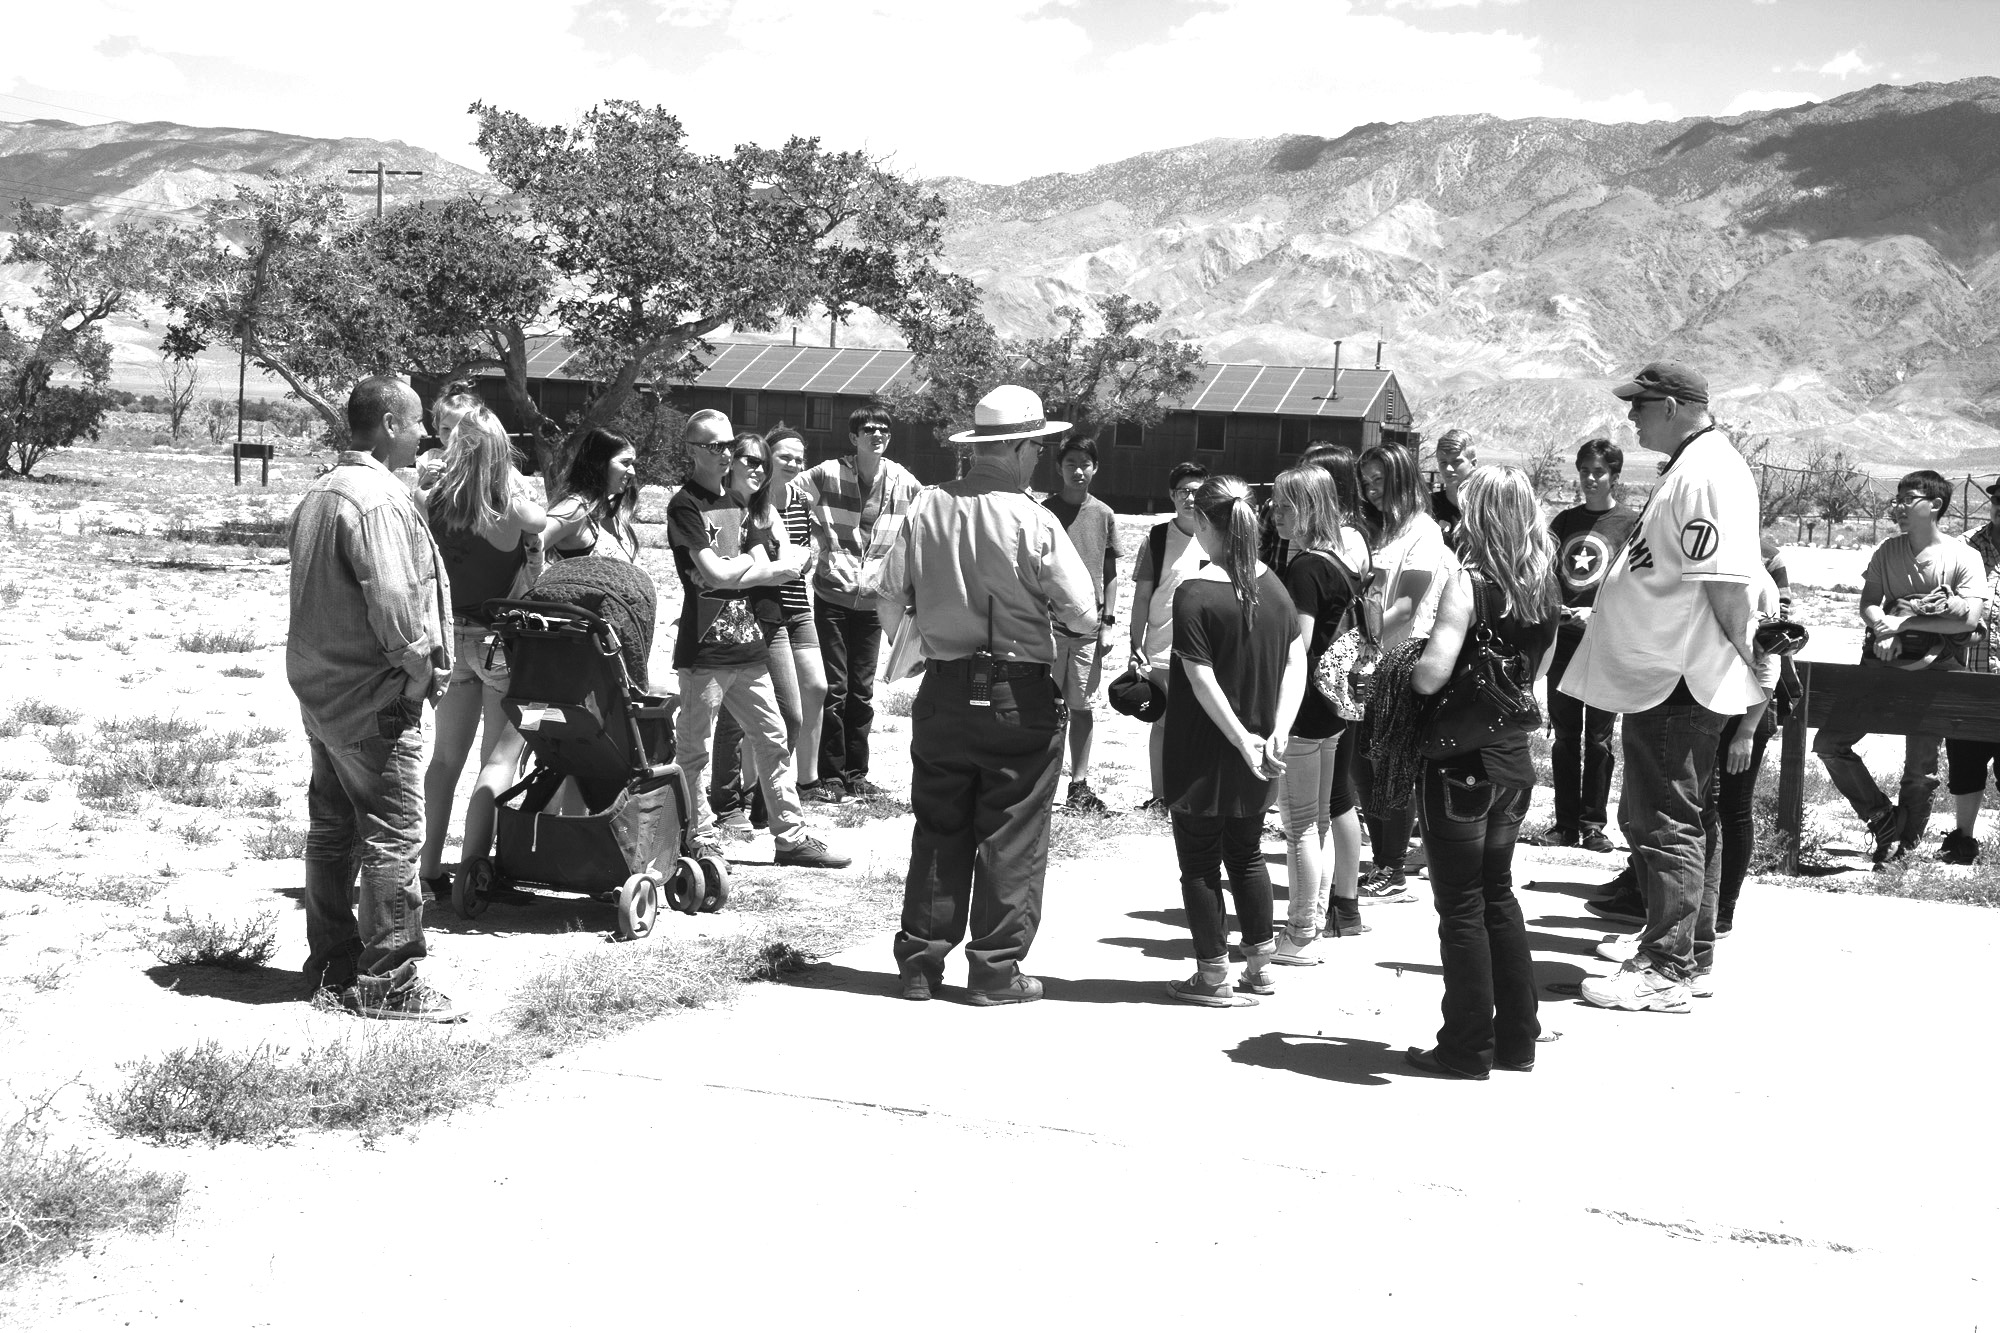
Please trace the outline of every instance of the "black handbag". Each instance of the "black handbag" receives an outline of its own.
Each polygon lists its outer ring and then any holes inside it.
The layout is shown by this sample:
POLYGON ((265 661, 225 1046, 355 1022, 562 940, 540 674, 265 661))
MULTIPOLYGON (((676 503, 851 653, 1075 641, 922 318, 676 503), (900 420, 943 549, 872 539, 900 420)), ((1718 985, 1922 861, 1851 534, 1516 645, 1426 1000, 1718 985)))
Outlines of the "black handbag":
POLYGON ((1534 664, 1499 637, 1485 619, 1487 585, 1476 575, 1470 575, 1473 598, 1472 622, 1454 674, 1439 693, 1419 740, 1419 751, 1426 759, 1444 759, 1473 752, 1508 734, 1529 732, 1542 726, 1541 714, 1533 694, 1534 664))

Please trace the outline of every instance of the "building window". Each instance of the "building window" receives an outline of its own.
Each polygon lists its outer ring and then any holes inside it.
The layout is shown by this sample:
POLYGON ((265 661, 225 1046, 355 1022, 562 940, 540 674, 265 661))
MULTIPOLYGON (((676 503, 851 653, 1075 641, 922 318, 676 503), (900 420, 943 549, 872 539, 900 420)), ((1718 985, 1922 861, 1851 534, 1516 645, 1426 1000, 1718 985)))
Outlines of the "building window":
POLYGON ((1288 456, 1295 456, 1303 453, 1310 441, 1310 433, 1314 422, 1302 419, 1283 419, 1280 425, 1280 454, 1288 456))
POLYGON ((737 431, 755 430, 759 424, 759 411, 758 394, 751 392, 737 392, 732 395, 731 422, 737 431))
POLYGON ((1142 446, 1144 431, 1142 425, 1134 421, 1119 421, 1112 429, 1112 445, 1121 448, 1138 448, 1142 446))
POLYGON ((1219 414, 1202 414, 1197 416, 1197 432, 1196 449, 1202 452, 1221 452, 1225 449, 1227 433, 1227 418, 1219 414))
POLYGON ((806 430, 827 431, 832 430, 832 411, 830 399, 823 397, 808 397, 805 401, 806 430))

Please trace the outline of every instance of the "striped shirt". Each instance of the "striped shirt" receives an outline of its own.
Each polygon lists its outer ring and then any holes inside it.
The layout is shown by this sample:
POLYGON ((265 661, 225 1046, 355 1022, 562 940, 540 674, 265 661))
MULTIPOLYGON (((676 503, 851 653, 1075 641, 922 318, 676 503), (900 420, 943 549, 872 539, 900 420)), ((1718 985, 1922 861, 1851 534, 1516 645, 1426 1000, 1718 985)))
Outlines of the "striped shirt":
MULTIPOLYGON (((790 544, 801 549, 810 549, 810 521, 807 504, 795 486, 787 488, 785 505, 782 515, 790 544)), ((787 623, 811 617, 812 610, 806 577, 802 575, 780 586, 784 618, 787 623)))
POLYGON ((878 567, 892 545, 910 504, 922 487, 911 473, 887 458, 880 460, 872 489, 864 495, 852 458, 829 459, 800 475, 792 484, 806 503, 817 559, 812 588, 817 596, 837 606, 853 609, 872 607, 872 600, 864 591, 864 571, 878 567))

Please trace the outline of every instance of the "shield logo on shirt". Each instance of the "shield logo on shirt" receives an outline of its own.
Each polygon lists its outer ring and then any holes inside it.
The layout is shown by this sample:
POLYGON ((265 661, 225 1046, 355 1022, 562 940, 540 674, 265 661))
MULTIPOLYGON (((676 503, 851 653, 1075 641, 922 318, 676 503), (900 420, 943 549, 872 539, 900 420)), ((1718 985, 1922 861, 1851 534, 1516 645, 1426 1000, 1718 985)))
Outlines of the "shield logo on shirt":
POLYGON ((1562 582, 1572 591, 1586 591, 1600 584, 1612 558, 1608 543, 1595 530, 1577 534, 1564 543, 1559 556, 1558 567, 1562 582))
POLYGON ((1691 561, 1703 561, 1713 557, 1720 541, 1714 523, 1704 519, 1689 520, 1683 527, 1680 536, 1681 549, 1685 558, 1691 561))

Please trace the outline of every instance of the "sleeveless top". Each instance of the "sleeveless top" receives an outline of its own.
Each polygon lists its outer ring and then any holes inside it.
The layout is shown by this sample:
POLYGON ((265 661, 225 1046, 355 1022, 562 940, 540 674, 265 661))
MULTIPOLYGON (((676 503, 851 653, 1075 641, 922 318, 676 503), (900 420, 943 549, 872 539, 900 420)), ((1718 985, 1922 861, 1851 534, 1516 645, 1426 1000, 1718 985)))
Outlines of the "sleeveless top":
MULTIPOLYGON (((1560 621, 1560 608, 1552 609, 1539 623, 1503 613, 1504 595, 1496 584, 1482 577, 1471 581, 1482 597, 1479 616, 1506 650, 1526 657, 1531 664, 1539 664, 1556 638, 1560 621)), ((1515 788, 1533 788, 1536 780, 1526 731, 1514 731, 1500 736, 1473 754, 1435 762, 1456 768, 1477 767, 1494 784, 1515 788)), ((1470 618, 1453 674, 1468 668, 1475 649, 1470 618)))
POLYGON ((481 624, 488 623, 481 609, 487 600, 507 597, 527 558, 527 545, 517 534, 515 546, 510 550, 500 550, 474 530, 448 530, 434 514, 429 519, 430 529, 440 551, 451 589, 453 615, 467 617, 481 624))

